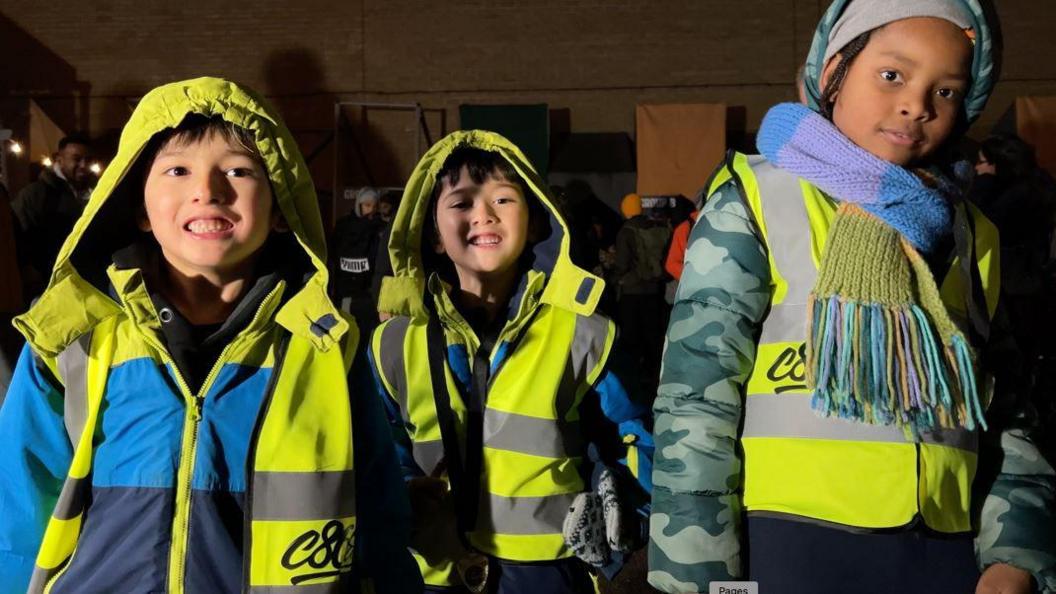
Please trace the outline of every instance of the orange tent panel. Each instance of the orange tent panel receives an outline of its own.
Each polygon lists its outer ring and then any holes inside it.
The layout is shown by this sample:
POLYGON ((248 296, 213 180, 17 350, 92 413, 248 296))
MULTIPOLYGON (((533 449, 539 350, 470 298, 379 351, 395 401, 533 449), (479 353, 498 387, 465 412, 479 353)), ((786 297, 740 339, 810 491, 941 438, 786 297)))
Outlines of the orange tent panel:
POLYGON ((1052 174, 1056 176, 1056 96, 1042 96, 1040 97, 1020 97, 1016 99, 1015 108, 1017 132, 1020 137, 1035 148, 1038 164, 1052 174))
POLYGON ((637 190, 639 195, 646 196, 681 194, 691 198, 705 184, 710 175, 723 159, 726 149, 726 104, 647 104, 636 107, 637 177, 637 190))

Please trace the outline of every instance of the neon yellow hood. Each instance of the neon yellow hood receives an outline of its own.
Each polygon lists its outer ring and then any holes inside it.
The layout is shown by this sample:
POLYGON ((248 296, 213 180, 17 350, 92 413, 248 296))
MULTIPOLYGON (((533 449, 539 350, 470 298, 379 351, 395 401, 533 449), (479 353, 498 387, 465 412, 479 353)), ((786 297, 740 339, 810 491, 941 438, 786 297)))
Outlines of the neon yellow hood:
POLYGON ((52 357, 103 320, 123 310, 106 292, 110 282, 128 309, 153 308, 149 301, 126 294, 130 287, 141 283, 138 270, 118 271, 111 263, 112 252, 134 240, 135 216, 142 201, 142 182, 129 172, 136 171, 138 158, 154 134, 179 125, 188 113, 218 116, 253 133, 281 213, 314 270, 296 291, 276 314, 276 321, 294 333, 305 337, 324 350, 341 338, 349 326, 326 295, 327 274, 324 233, 314 187, 306 165, 291 134, 272 107, 255 92, 223 79, 204 77, 160 86, 143 97, 122 132, 118 152, 103 174, 84 211, 58 255, 47 289, 29 312, 15 319, 15 325, 38 353, 52 357))
POLYGON ((427 316, 424 304, 426 277, 421 252, 423 224, 429 214, 429 203, 438 173, 446 160, 456 148, 467 146, 497 153, 509 162, 550 215, 551 234, 534 245, 534 270, 546 275, 546 284, 539 301, 583 315, 593 314, 604 288, 604 280, 574 265, 569 255, 570 241, 568 227, 550 195, 548 186, 538 175, 525 156, 513 143, 496 133, 474 130, 454 132, 438 142, 422 157, 409 179, 398 211, 394 220, 388 247, 394 276, 383 279, 378 310, 422 319, 427 316))

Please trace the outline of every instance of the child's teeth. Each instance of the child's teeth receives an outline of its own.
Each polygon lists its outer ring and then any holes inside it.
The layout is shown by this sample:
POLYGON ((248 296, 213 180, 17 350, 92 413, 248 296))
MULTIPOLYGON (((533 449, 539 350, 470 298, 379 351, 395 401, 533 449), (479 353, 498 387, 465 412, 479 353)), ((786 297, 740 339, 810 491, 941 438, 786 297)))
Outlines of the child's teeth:
POLYGON ((191 231, 195 233, 209 233, 221 231, 225 228, 224 222, 219 220, 195 220, 188 226, 191 231))

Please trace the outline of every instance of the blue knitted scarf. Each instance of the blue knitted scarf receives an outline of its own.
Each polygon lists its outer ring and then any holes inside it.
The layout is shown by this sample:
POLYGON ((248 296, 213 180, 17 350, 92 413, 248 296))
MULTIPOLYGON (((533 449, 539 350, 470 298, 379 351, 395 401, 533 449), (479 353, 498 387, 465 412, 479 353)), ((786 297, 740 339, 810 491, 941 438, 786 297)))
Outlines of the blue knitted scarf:
POLYGON ((764 118, 757 140, 758 149, 771 163, 811 182, 827 194, 845 202, 852 202, 878 217, 897 230, 919 250, 925 253, 931 253, 939 239, 949 232, 951 222, 950 211, 942 192, 953 192, 952 185, 937 177, 939 189, 929 188, 917 175, 873 155, 855 144, 838 130, 831 122, 803 105, 784 102, 771 108, 764 118))

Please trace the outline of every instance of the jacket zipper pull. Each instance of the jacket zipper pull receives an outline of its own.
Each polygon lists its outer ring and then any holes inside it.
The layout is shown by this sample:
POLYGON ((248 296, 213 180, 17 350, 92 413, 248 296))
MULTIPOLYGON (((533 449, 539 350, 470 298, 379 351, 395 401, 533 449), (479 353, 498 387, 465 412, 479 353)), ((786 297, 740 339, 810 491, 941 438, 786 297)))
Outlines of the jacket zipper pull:
POLYGON ((202 413, 204 404, 204 397, 196 395, 194 398, 194 418, 199 421, 202 417, 202 413))

